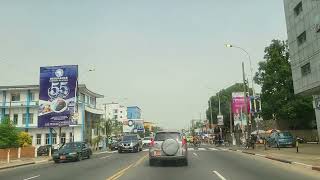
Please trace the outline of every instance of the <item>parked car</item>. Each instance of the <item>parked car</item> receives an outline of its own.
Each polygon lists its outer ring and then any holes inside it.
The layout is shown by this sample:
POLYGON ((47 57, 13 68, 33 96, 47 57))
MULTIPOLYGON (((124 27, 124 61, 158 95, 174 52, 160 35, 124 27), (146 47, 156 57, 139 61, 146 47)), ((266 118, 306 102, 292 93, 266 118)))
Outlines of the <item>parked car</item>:
POLYGON ((155 165, 157 161, 162 161, 167 160, 178 161, 183 162, 184 165, 188 165, 188 155, 187 140, 183 138, 179 131, 160 131, 155 134, 155 138, 152 140, 150 149, 149 150, 149 162, 150 166, 151 166, 155 165))
POLYGON ((143 138, 142 143, 144 148, 145 147, 149 147, 151 142, 151 137, 147 137, 143 138))
POLYGON ((119 153, 126 152, 137 152, 142 151, 142 140, 139 135, 135 134, 131 134, 127 135, 124 135, 119 143, 118 147, 118 151, 119 153))
POLYGON ((38 147, 37 151, 37 155, 40 156, 48 156, 49 155, 49 151, 51 147, 51 145, 46 145, 38 147))
POLYGON ((117 150, 118 150, 119 142, 118 140, 112 140, 111 145, 110 143, 110 148, 112 151, 117 150))
POLYGON ((267 140, 269 148, 270 147, 293 147, 295 146, 295 142, 294 138, 290 132, 273 132, 267 140))
POLYGON ((92 154, 92 152, 88 145, 84 142, 71 142, 63 145, 59 150, 54 153, 52 157, 54 162, 57 163, 65 161, 79 161, 85 158, 89 159, 92 154))

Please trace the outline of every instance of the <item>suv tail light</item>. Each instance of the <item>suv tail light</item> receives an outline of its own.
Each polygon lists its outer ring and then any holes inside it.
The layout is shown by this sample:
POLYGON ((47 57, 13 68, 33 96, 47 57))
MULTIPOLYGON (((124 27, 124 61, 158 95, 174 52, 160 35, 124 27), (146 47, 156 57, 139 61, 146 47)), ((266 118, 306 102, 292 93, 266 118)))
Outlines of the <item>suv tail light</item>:
POLYGON ((154 138, 151 138, 151 141, 150 146, 153 147, 154 145, 154 138))

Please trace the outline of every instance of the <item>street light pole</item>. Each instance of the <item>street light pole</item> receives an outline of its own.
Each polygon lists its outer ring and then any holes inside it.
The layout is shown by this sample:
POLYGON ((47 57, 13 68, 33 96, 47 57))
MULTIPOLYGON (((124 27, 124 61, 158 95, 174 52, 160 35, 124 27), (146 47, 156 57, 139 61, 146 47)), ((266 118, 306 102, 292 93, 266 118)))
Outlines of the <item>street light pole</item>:
POLYGON ((254 101, 254 112, 256 112, 256 104, 255 95, 256 97, 254 85, 253 71, 251 57, 249 53, 244 49, 238 46, 233 45, 229 44, 226 44, 226 47, 230 48, 232 47, 242 50, 248 57, 250 67, 251 79, 252 88, 254 101))
MULTIPOLYGON (((254 105, 253 110, 254 114, 256 111, 256 96, 254 87, 253 72, 252 64, 250 55, 245 49, 238 46, 233 45, 229 44, 224 45, 229 48, 233 48, 232 47, 239 49, 245 53, 248 57, 250 68, 251 77, 252 91, 254 105)), ((242 65, 243 67, 243 72, 244 70, 244 65, 242 65)), ((246 101, 248 99, 245 99, 245 103, 246 101)), ((244 81, 245 83, 245 79, 244 77, 244 81)), ((249 131, 251 130, 249 127, 249 130, 249 131)), ((250 132, 247 133, 251 134, 250 133, 250 132)), ((248 114, 250 114, 249 112, 248 114)), ((249 124, 247 125, 249 126, 249 124)), ((246 97, 246 94, 245 95, 246 97)))

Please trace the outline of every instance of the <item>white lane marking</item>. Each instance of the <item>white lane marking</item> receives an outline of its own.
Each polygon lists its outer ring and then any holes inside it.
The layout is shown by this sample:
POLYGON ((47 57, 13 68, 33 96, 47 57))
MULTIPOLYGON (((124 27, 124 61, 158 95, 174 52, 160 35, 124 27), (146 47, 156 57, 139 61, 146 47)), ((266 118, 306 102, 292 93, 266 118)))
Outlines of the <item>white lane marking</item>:
POLYGON ((188 151, 193 151, 195 149, 193 148, 188 148, 188 151))
POLYGON ((109 151, 104 151, 105 152, 92 153, 95 155, 103 154, 108 153, 112 153, 109 151))
POLYGON ((98 159, 105 159, 112 156, 110 156, 109 154, 109 156, 105 156, 98 159))
POLYGON ((229 150, 225 148, 221 148, 222 151, 227 151, 229 150))
POLYGON ((255 155, 262 157, 266 157, 266 155, 258 154, 255 155))
POLYGON ((214 148, 208 148, 213 151, 218 151, 218 149, 214 148))
POLYGON ((193 153, 193 155, 198 156, 196 153, 193 153))
POLYGON ((30 178, 26 178, 23 180, 28 180, 33 179, 41 176, 39 175, 35 175, 37 176, 28 177, 30 178))
POLYGON ((205 151, 207 149, 203 148, 198 148, 199 151, 205 151))
POLYGON ((298 162, 292 162, 295 164, 301 165, 309 167, 312 167, 312 165, 310 165, 298 162))
POLYGON ((222 180, 226 180, 221 174, 216 171, 213 171, 213 173, 214 173, 222 180))
POLYGON ((143 152, 145 152, 149 151, 149 149, 144 149, 143 152))

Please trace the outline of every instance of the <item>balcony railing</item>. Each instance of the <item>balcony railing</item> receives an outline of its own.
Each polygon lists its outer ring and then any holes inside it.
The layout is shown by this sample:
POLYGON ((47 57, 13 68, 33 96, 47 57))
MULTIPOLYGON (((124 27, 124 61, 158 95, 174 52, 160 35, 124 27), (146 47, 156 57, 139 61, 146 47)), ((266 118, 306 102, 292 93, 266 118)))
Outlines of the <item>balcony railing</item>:
POLYGON ((12 107, 32 107, 37 106, 39 105, 38 101, 30 101, 28 106, 28 102, 26 101, 12 101, 11 103, 9 102, 4 102, 6 103, 0 102, 0 107, 3 108, 7 108, 11 106, 12 107))

